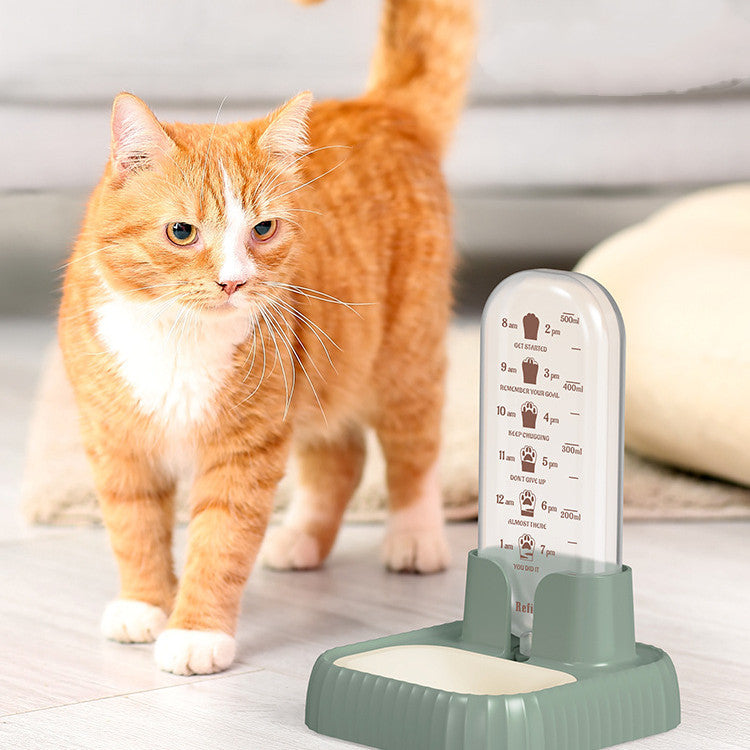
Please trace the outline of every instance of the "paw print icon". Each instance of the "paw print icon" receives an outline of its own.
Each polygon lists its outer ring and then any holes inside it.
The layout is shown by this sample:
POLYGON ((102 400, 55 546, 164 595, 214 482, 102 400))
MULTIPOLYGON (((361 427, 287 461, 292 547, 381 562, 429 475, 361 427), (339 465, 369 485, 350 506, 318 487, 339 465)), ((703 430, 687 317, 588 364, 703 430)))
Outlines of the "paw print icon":
POLYGON ((520 560, 533 560, 535 541, 529 534, 524 534, 518 539, 519 547, 520 560))
POLYGON ((522 516, 533 517, 535 508, 536 498, 535 494, 529 490, 526 490, 520 493, 519 497, 521 513, 522 516))
POLYGON ((522 448, 520 452, 522 471, 531 473, 535 473, 535 465, 537 457, 537 453, 532 447, 527 445, 522 448))
POLYGON ((535 429, 538 411, 536 406, 532 401, 527 401, 521 406, 522 426, 528 428, 535 429))

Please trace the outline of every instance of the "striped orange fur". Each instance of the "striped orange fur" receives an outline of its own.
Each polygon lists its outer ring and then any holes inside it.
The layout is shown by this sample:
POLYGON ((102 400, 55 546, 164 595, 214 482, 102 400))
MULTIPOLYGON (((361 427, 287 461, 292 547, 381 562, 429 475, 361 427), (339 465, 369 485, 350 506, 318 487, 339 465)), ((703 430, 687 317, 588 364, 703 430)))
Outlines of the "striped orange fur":
POLYGON ((474 20, 472 0, 387 0, 368 91, 354 100, 316 103, 304 92, 262 120, 224 125, 160 123, 143 102, 131 94, 118 95, 113 108, 111 157, 91 199, 67 269, 58 332, 79 408, 82 433, 120 573, 119 603, 105 612, 104 633, 123 642, 156 638, 159 666, 181 673, 218 671, 230 663, 241 594, 266 532, 275 490, 293 450, 299 467, 299 485, 288 519, 266 542, 265 561, 276 568, 315 567, 327 557, 364 462, 362 426, 373 425, 385 453, 391 512, 384 551, 387 566, 431 573, 447 563, 436 474, 445 364, 445 333, 450 312, 453 253, 449 203, 439 161, 459 112, 471 56, 474 20), (182 471, 193 471, 187 562, 178 585, 171 554, 174 485, 182 471))

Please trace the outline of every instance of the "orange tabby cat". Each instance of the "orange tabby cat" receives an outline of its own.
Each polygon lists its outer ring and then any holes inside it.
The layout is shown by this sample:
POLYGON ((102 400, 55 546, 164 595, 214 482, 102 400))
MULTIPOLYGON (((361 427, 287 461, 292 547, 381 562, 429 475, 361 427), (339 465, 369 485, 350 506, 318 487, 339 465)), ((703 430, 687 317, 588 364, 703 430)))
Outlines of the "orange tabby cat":
POLYGON ((83 437, 120 574, 120 596, 106 608, 101 625, 106 636, 126 643, 156 640, 156 661, 162 669, 183 674, 216 672, 231 664, 241 593, 266 531, 275 492, 293 445, 300 481, 286 522, 266 541, 265 563, 279 569, 316 567, 327 557, 364 463, 362 425, 373 425, 386 457, 390 515, 383 550, 388 568, 431 573, 447 563, 437 466, 453 253, 448 201, 439 161, 460 109, 473 43, 473 0, 387 0, 368 90, 356 100, 313 104, 310 93, 300 94, 263 120, 211 126, 159 122, 144 103, 130 94, 120 94, 113 104, 111 158, 92 197, 67 270, 59 326, 60 341, 79 407, 83 437), (173 570, 171 542, 175 477, 190 466, 193 474, 187 560, 179 586, 173 570))

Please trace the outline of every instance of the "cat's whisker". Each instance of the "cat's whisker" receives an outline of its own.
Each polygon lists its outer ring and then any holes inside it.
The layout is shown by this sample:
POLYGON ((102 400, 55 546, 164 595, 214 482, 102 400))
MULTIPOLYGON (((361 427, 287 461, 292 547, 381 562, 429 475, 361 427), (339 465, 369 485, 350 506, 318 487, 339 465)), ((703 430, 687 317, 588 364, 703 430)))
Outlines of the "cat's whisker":
POLYGON ((244 383, 253 369, 256 360, 257 350, 257 336, 255 320, 253 320, 251 331, 248 335, 248 339, 252 333, 252 360, 248 366, 248 361, 250 358, 250 353, 249 351, 243 363, 242 368, 245 369, 245 374, 242 381, 244 383))
POLYGON ((317 176, 294 188, 274 197, 277 200, 293 193, 321 179, 335 170, 344 164, 346 160, 344 159, 333 167, 327 170, 320 175, 317 176))
POLYGON ((270 335, 275 349, 277 359, 280 363, 281 371, 285 389, 285 408, 283 417, 285 420, 288 409, 290 397, 289 394, 289 389, 285 367, 283 362, 274 330, 266 314, 267 311, 262 310, 261 308, 260 313, 266 323, 270 335))
POLYGON ((266 347, 265 338, 262 327, 258 321, 258 330, 260 334, 261 338, 263 357, 263 367, 261 376, 258 387, 260 387, 260 384, 265 376, 266 369, 267 363, 267 354, 266 347))
POLYGON ((185 282, 181 281, 174 282, 155 284, 146 286, 138 287, 133 287, 132 291, 144 291, 156 288, 177 287, 184 286, 185 282))
POLYGON ((290 179, 294 176, 289 174, 289 169, 302 159, 319 151, 337 148, 349 149, 353 147, 346 145, 329 145, 311 149, 299 156, 279 170, 273 170, 269 169, 270 157, 267 157, 263 172, 252 195, 250 203, 254 205, 257 197, 264 192, 270 191, 281 179, 286 177, 290 179))
MULTIPOLYGON (((268 303, 282 316, 285 311, 289 313, 303 325, 310 329, 310 331, 315 337, 325 353, 329 363, 336 373, 336 370, 328 348, 318 334, 318 330, 341 352, 341 347, 319 326, 307 317, 282 300, 274 300, 267 296, 268 303)), ((295 331, 295 338, 299 339, 295 331)))
MULTIPOLYGON (((59 316, 61 320, 70 321, 78 320, 88 316, 91 314, 96 314, 100 309, 98 305, 93 305, 91 306, 79 309, 75 315, 61 315, 59 316)), ((167 292, 149 301, 153 304, 169 296, 172 292, 167 292)))
POLYGON ((165 297, 165 299, 157 305, 153 305, 154 308, 151 313, 146 319, 146 323, 149 325, 154 323, 176 303, 176 299, 166 294, 158 298, 157 301, 165 297))
POLYGON ((286 386, 286 378, 285 376, 286 372, 281 361, 281 354, 273 331, 265 314, 263 309, 259 309, 259 312, 266 325, 266 330, 274 347, 274 358, 269 375, 271 375, 275 370, 277 363, 281 362, 282 375, 286 386))
MULTIPOLYGON (((285 165, 285 171, 290 169, 301 160, 315 153, 325 150, 336 148, 352 149, 352 146, 346 145, 331 145, 327 146, 324 146, 311 149, 299 156, 289 163, 285 165)), ((286 172, 279 172, 273 181, 269 185, 264 186, 264 190, 270 191, 271 189, 286 172)))
POLYGON ((340 346, 319 326, 313 321, 287 302, 279 298, 275 298, 275 302, 282 306, 311 328, 316 330, 326 338, 337 350, 342 351, 340 346))
POLYGON ((203 197, 205 186, 205 180, 207 172, 209 155, 212 142, 220 114, 225 103, 228 98, 228 94, 222 100, 219 105, 209 137, 203 162, 203 167, 201 181, 201 188, 199 198, 199 210, 202 211, 203 205, 203 197))
POLYGON ((287 336, 285 335, 277 318, 270 309, 265 309, 268 316, 269 323, 273 326, 281 338, 282 342, 290 356, 290 363, 292 366, 292 383, 289 396, 289 400, 285 409, 284 418, 286 418, 286 414, 290 406, 296 383, 296 370, 293 358, 295 354, 293 347, 287 336))
MULTIPOLYGON (((178 325, 181 320, 183 315, 189 312, 189 308, 183 307, 178 310, 177 314, 167 334, 166 339, 167 344, 171 343, 173 333, 179 330, 178 325)), ((179 336, 175 341, 176 345, 175 348, 179 356, 179 348, 180 341, 179 336)))
POLYGON ((258 332, 256 320, 253 316, 251 329, 252 337, 252 360, 248 366, 248 361, 251 355, 249 350, 242 364, 242 368, 245 372, 242 382, 246 382, 253 369, 255 363, 258 332))
POLYGON ((288 217, 285 217, 285 221, 294 226, 304 234, 305 234, 305 228, 300 225, 299 222, 293 220, 288 217))
MULTIPOLYGON (((289 325, 285 318, 283 308, 275 304, 270 298, 268 302, 271 306, 285 322, 288 330, 290 331, 317 373, 321 378, 325 377, 318 367, 314 359, 305 346, 302 340, 293 327, 289 325)), ((328 358, 329 363, 336 374, 338 374, 332 362, 327 350, 318 336, 318 339, 325 351, 328 358)), ((289 309, 293 315, 295 311, 293 309, 289 309)))
POLYGON ((294 175, 270 166, 267 161, 262 178, 259 181, 253 194, 253 207, 257 207, 257 204, 261 202, 261 198, 269 192, 272 185, 278 184, 279 180, 289 180, 293 179, 294 175))
MULTIPOLYGON (((181 300, 181 296, 170 297, 164 302, 157 306, 152 315, 146 319, 146 324, 150 325, 154 323, 166 313, 173 305, 178 304, 181 300)), ((168 297, 170 293, 169 292, 161 297, 168 297)))
POLYGON ((151 305, 153 308, 151 315, 147 317, 146 322, 149 324, 153 323, 177 301, 177 297, 171 296, 171 292, 167 292, 152 301, 151 305), (159 301, 163 299, 163 303, 159 301))
POLYGON ((187 312, 181 330, 179 333, 180 340, 187 335, 192 334, 192 339, 195 346, 198 342, 197 338, 198 320, 198 314, 195 308, 187 307, 185 308, 187 312))
POLYGON ((360 313, 354 307, 375 305, 375 302, 347 302, 321 291, 305 287, 277 282, 272 282, 264 281, 263 283, 268 286, 286 289, 306 297, 332 303, 341 305, 347 308, 361 318, 360 313))
POLYGON ((183 286, 185 282, 181 281, 176 282, 156 284, 140 287, 133 287, 132 291, 147 291, 152 289, 161 288, 172 288, 176 287, 183 286))
POLYGON ((284 333, 278 321, 271 310, 267 309, 265 311, 268 316, 266 319, 268 324, 272 326, 279 335, 290 356, 291 372, 291 385, 288 396, 283 417, 285 419, 291 403, 296 383, 296 370, 292 356, 294 352, 287 337, 284 333))
POLYGON ((320 400, 314 385, 301 359, 297 353, 292 347, 291 349, 291 353, 297 361, 310 387, 314 397, 321 412, 321 414, 326 425, 328 425, 328 422, 320 400))
POLYGON ((302 208, 296 207, 290 207, 285 209, 286 212, 301 212, 313 214, 320 216, 322 216, 325 214, 323 212, 311 209, 302 208))
MULTIPOLYGON (((236 409, 244 403, 252 398, 262 385, 265 376, 266 368, 266 356, 265 339, 263 335, 262 328, 256 318, 256 324, 257 330, 261 338, 261 345, 263 356, 263 365, 261 374, 257 384, 251 393, 243 399, 233 408, 236 409)), ((248 372, 242 382, 244 382, 252 370, 248 370, 248 372)))
POLYGON ((189 308, 184 307, 178 311, 171 329, 166 338, 168 346, 172 338, 172 332, 174 332, 174 347, 177 357, 181 357, 181 347, 184 342, 185 324, 188 321, 190 314, 189 308))
POLYGON ((329 145, 313 148, 295 158, 294 160, 285 166, 289 168, 297 164, 300 160, 320 151, 334 149, 338 148, 351 150, 353 148, 351 145, 341 144, 336 145, 329 145))
POLYGON ((259 177, 250 199, 250 205, 255 209, 255 201, 261 187, 272 173, 269 168, 270 164, 270 153, 267 153, 265 163, 260 177, 259 177))
POLYGON ((108 243, 90 252, 83 255, 73 257, 68 261, 55 269, 55 272, 63 271, 73 264, 104 251, 104 250, 118 247, 116 243, 108 243))
POLYGON ((263 335, 258 323, 257 313, 253 312, 249 319, 249 328, 246 340, 252 333, 252 360, 248 367, 248 361, 250 357, 250 351, 247 355, 242 366, 246 371, 242 382, 245 383, 253 369, 255 364, 257 352, 257 339, 259 334, 263 335))
POLYGON ((178 351, 180 343, 185 341, 192 336, 193 344, 197 345, 198 314, 194 307, 184 307, 185 315, 176 336, 176 340, 178 344, 178 351))
POLYGON ((344 305, 348 307, 359 306, 369 306, 377 303, 371 302, 362 302, 344 301, 334 296, 320 290, 310 288, 298 285, 288 284, 281 282, 265 281, 263 283, 269 286, 273 286, 288 289, 297 292, 306 296, 311 296, 320 297, 322 301, 329 301, 344 305))
MULTIPOLYGON (((342 350, 331 337, 316 324, 304 315, 282 300, 273 301, 268 298, 270 304, 276 308, 280 307, 286 310, 302 323, 308 327, 319 342, 324 351, 330 365, 335 374, 339 374, 333 362, 328 349, 324 342, 320 337, 317 332, 318 331, 329 340, 328 341, 340 351, 342 350)), ((295 332, 295 338, 299 339, 295 332)))

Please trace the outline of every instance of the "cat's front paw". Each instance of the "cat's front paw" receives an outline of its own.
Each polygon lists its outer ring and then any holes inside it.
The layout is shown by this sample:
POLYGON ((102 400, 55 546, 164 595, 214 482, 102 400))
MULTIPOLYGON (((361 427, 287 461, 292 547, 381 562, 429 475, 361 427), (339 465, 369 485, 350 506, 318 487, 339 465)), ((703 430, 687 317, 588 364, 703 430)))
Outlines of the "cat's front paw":
POLYGON ((219 631, 204 631, 170 628, 161 633, 155 644, 155 657, 158 667, 165 671, 181 675, 210 674, 224 670, 230 666, 234 659, 236 650, 236 643, 233 637, 219 631))
POLYGON ((101 631, 106 638, 124 643, 146 643, 154 641, 167 625, 167 615, 158 607, 138 600, 118 599, 109 603, 105 609, 101 621, 101 631))
POLYGON ((314 536, 302 530, 289 526, 282 526, 269 531, 261 552, 261 560, 266 567, 277 570, 305 570, 317 568, 322 564, 322 559, 319 542, 314 536))
POLYGON ((388 529, 386 535, 382 551, 382 558, 384 563, 389 570, 397 572, 408 572, 428 574, 444 570, 450 562, 450 552, 442 526, 435 528, 405 530, 407 529, 388 529))

